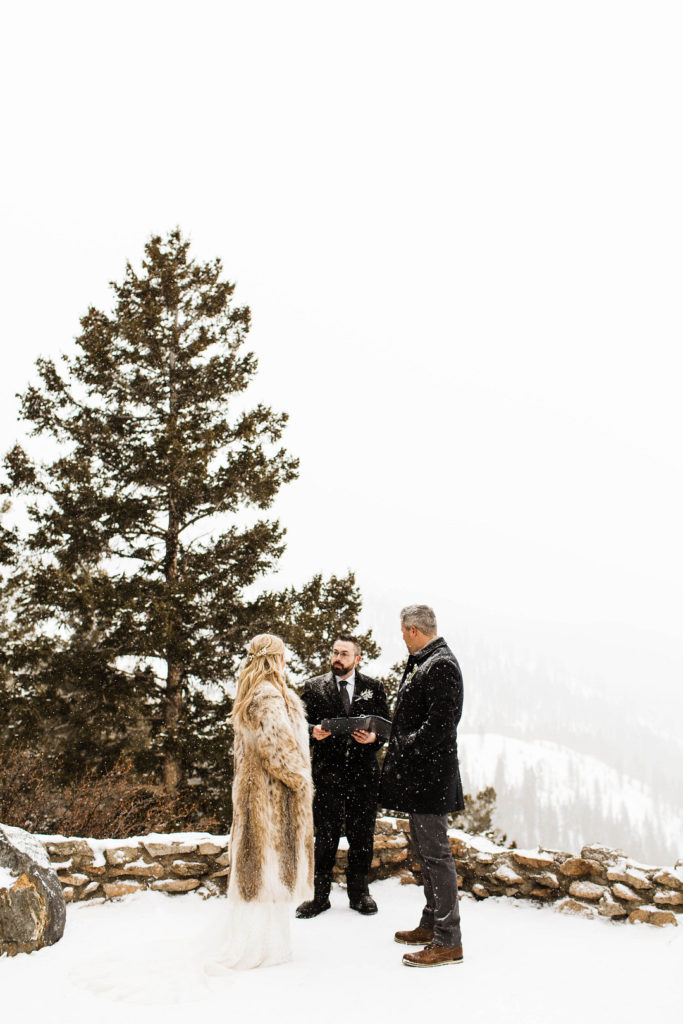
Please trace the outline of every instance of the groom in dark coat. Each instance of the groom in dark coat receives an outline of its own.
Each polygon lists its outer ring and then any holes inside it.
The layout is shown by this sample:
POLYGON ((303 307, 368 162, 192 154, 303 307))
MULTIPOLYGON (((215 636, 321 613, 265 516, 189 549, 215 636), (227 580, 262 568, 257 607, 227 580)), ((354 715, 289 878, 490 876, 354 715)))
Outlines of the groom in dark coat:
POLYGON ((329 898, 332 872, 341 836, 345 834, 348 840, 347 891, 351 908, 363 914, 377 913, 377 905, 368 890, 368 876, 372 859, 379 773, 376 755, 383 743, 375 734, 360 730, 349 736, 335 737, 319 726, 324 719, 377 715, 386 718, 390 717, 386 695, 382 683, 358 671, 360 648, 354 637, 342 635, 335 642, 331 658, 331 671, 307 681, 302 696, 308 720, 312 746, 312 772, 315 791, 313 810, 315 829, 315 898, 300 905, 296 917, 312 918, 330 907, 329 898))
POLYGON ((401 628, 409 656, 398 693, 391 734, 383 767, 380 799, 384 807, 409 812, 411 839, 421 867, 426 901, 419 926, 410 930, 397 932, 394 939, 402 944, 426 946, 422 951, 403 956, 403 963, 409 966, 428 967, 459 963, 463 959, 456 871, 447 834, 447 813, 464 809, 457 750, 457 729, 463 706, 463 682, 458 662, 444 640, 438 636, 434 612, 427 605, 412 605, 401 611, 401 628))

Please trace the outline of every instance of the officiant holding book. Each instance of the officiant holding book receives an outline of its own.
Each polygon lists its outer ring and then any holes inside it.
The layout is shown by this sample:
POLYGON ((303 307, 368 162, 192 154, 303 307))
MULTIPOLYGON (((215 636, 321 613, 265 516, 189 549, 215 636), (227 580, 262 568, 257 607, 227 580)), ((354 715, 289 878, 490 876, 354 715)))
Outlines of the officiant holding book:
POLYGON ((376 717, 389 720, 390 714, 383 683, 360 672, 361 648, 353 637, 341 634, 335 642, 331 656, 331 671, 311 679, 305 685, 302 698, 308 720, 312 749, 312 772, 315 791, 313 810, 315 830, 315 884, 314 898, 300 905, 296 913, 297 918, 312 918, 328 909, 332 872, 341 836, 345 834, 349 844, 346 880, 350 907, 364 915, 377 913, 377 906, 368 889, 368 879, 372 858, 379 778, 379 769, 376 756, 384 741, 378 734, 383 724, 378 722, 375 731, 359 728, 350 733, 344 719, 376 717))

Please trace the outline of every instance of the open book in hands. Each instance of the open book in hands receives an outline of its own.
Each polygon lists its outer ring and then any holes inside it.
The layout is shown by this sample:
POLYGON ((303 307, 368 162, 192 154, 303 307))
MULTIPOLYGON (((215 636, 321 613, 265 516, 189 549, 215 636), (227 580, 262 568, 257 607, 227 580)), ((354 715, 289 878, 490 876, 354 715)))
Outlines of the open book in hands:
POLYGON ((359 717, 348 717, 325 719, 320 723, 320 727, 335 736, 351 735, 355 731, 361 730, 373 733, 380 739, 388 739, 391 732, 391 721, 380 716, 361 716, 359 717))

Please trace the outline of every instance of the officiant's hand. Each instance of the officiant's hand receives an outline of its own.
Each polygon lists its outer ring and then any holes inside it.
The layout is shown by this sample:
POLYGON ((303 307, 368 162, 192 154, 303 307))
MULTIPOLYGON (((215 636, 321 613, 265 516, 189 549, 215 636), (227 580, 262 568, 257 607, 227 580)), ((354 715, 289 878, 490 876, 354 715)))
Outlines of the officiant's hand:
POLYGON ((318 725, 314 725, 312 732, 313 738, 317 740, 323 740, 329 737, 332 734, 328 731, 323 729, 318 725))
POLYGON ((373 732, 368 732, 364 730, 358 730, 352 733, 352 736, 356 742, 363 744, 373 743, 376 739, 376 734, 373 732))

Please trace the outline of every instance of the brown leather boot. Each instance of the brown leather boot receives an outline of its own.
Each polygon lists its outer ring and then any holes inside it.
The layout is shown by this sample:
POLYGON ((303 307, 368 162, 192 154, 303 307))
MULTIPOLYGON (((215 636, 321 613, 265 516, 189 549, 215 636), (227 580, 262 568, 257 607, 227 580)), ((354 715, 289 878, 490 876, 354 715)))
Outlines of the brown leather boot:
POLYGON ((413 930, 397 931, 394 938, 396 942, 403 944, 410 945, 425 946, 433 940, 434 936, 434 930, 419 926, 413 930))
POLYGON ((463 952, 462 947, 445 947, 431 943, 418 952, 404 955, 402 961, 406 966, 417 967, 434 967, 461 963, 463 959, 463 952))

